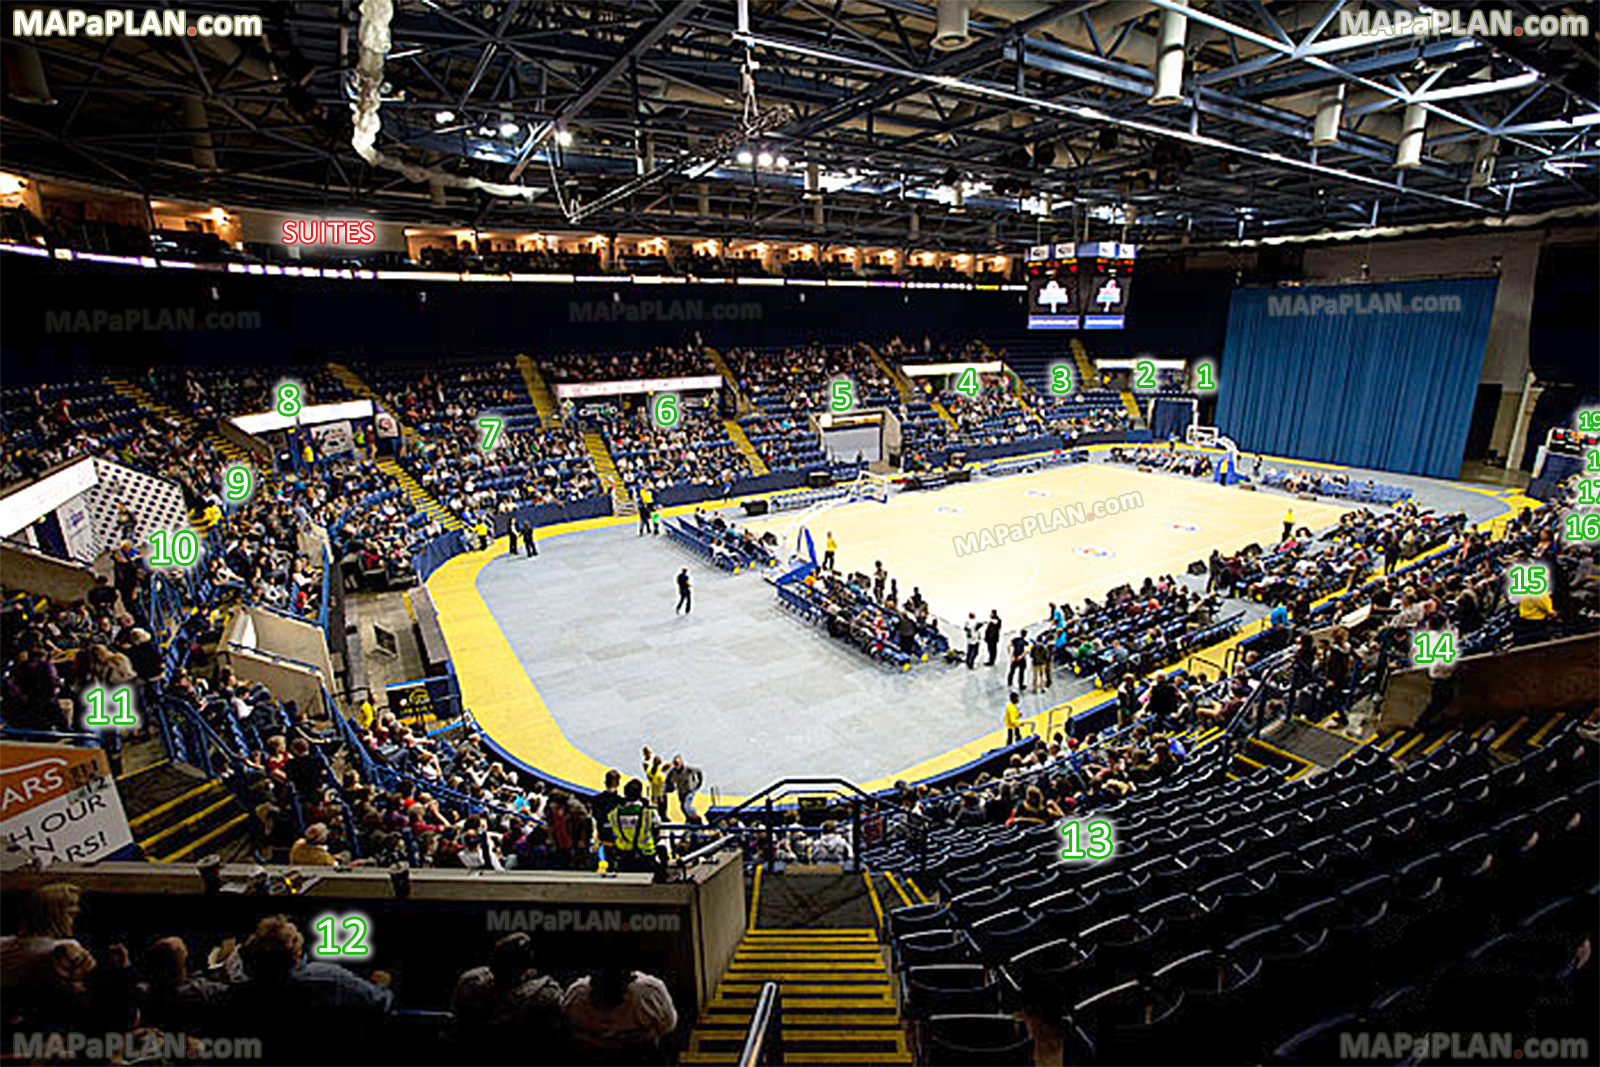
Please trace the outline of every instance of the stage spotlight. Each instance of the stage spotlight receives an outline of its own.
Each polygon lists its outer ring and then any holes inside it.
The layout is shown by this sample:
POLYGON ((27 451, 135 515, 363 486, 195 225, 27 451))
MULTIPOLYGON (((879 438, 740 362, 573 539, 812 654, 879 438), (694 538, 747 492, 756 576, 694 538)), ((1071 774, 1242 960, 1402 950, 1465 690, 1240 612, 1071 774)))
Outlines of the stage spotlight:
POLYGON ((570 146, 573 142, 574 138, 570 130, 564 129, 556 131, 555 138, 558 144, 562 147, 570 146))
POLYGON ((518 131, 519 127, 516 123, 509 121, 504 121, 499 125, 498 129, 501 136, 509 138, 515 135, 518 131))
POLYGON ((754 157, 749 150, 745 149, 739 151, 735 158, 737 163, 744 165, 748 165, 753 162, 754 157))
POLYGON ((440 110, 434 113, 434 121, 440 125, 446 125, 455 121, 456 117, 454 112, 449 110, 440 110))
POLYGON ((773 163, 773 157, 771 153, 766 151, 762 151, 756 157, 757 164, 762 167, 770 167, 773 163))

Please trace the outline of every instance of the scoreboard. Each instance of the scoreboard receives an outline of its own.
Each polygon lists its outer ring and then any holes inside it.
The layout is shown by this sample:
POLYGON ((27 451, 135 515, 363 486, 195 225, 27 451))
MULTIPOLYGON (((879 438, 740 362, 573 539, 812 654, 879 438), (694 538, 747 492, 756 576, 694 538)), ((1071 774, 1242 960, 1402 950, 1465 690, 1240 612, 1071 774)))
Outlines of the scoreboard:
POLYGON ((1068 244, 1033 246, 1027 255, 1028 311, 1028 329, 1079 329, 1081 322, 1075 246, 1068 244))
POLYGON ((1083 329, 1119 329, 1125 326, 1127 304, 1131 292, 1135 249, 1133 245, 1105 242, 1077 246, 1080 265, 1080 301, 1083 311, 1083 329))
POLYGON ((1030 246, 1026 256, 1028 283, 1028 329, 1116 329, 1124 327, 1131 290, 1136 249, 1133 245, 1110 242, 1030 246))

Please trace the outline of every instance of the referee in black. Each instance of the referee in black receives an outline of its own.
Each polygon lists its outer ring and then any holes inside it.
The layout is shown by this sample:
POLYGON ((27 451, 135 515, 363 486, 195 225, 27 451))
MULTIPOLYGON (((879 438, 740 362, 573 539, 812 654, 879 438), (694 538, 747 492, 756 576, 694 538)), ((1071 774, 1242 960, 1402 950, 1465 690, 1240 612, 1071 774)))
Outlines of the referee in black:
POLYGON ((685 567, 680 570, 676 580, 679 594, 675 611, 675 615, 681 611, 686 615, 692 610, 691 585, 689 570, 685 567))

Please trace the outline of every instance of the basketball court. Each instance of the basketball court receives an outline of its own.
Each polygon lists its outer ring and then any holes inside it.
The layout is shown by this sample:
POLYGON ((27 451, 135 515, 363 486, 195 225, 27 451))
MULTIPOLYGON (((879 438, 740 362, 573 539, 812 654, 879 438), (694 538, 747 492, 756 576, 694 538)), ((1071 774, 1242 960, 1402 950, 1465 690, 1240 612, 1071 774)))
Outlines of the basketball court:
POLYGON ((1023 625, 1048 617, 1050 602, 1079 604, 1123 583, 1141 584, 1144 577, 1181 573, 1192 561, 1206 558, 1214 547, 1230 553, 1251 543, 1273 545, 1280 538, 1285 507, 1293 506, 1296 524, 1316 530, 1335 524, 1346 507, 1218 486, 1206 479, 1141 473, 1129 466, 1087 463, 1029 474, 981 480, 933 491, 895 494, 888 503, 858 502, 803 516, 781 514, 745 524, 758 532, 774 531, 791 551, 801 525, 809 530, 819 553, 830 530, 839 544, 837 567, 871 574, 879 559, 898 582, 902 600, 917 586, 936 614, 950 621, 996 609, 1008 624, 1023 625), (1019 526, 1032 515, 1042 530, 1018 540, 1008 528, 1003 544, 997 527, 1019 526), (1058 507, 1075 521, 1046 532, 1058 507))

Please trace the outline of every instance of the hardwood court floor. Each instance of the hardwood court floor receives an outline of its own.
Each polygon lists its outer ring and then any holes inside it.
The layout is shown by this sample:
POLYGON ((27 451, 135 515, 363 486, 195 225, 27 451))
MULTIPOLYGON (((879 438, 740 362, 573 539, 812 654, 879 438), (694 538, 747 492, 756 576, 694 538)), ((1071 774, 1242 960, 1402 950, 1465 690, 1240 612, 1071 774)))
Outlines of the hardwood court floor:
MULTIPOLYGON (((887 504, 865 502, 840 506, 807 520, 820 559, 828 530, 839 543, 837 563, 841 570, 871 572, 879 559, 898 582, 902 600, 918 586, 936 615, 953 622, 997 608, 1009 630, 1047 618, 1049 602, 1100 600, 1108 589, 1168 573, 1179 574, 1193 560, 1206 558, 1214 546, 1228 553, 1254 541, 1266 546, 1278 540, 1286 507, 1293 507, 1296 524, 1316 530, 1336 523, 1345 506, 1296 500, 1278 494, 1219 487, 1210 481, 1165 474, 1143 474, 1128 466, 1089 463, 1030 474, 980 480, 935 491, 896 494, 887 504), (967 535, 1081 503, 1086 520, 964 554, 967 535), (1110 501, 1117 513, 1094 518, 1096 501, 1110 501), (1137 492, 1142 503, 1129 507, 1123 497, 1137 492)), ((794 544, 796 515, 779 514, 747 525, 787 533, 789 546, 794 544)))

